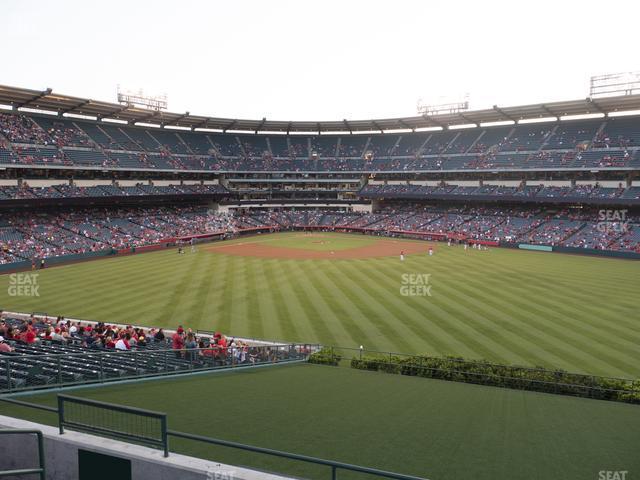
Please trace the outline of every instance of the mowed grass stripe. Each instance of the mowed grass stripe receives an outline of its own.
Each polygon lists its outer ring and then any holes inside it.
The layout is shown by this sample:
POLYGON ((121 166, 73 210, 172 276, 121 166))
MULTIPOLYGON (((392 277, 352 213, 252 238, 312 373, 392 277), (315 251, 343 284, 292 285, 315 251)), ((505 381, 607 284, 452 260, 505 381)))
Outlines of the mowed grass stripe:
POLYGON ((360 268, 359 261, 351 261, 333 262, 324 270, 329 279, 333 280, 337 289, 341 292, 351 292, 351 295, 341 295, 347 302, 357 310, 357 324, 367 333, 371 343, 360 343, 370 350, 375 348, 385 351, 405 352, 407 347, 406 343, 418 344, 418 348, 424 343, 423 339, 417 338, 403 319, 398 319, 394 313, 396 309, 382 298, 383 290, 378 290, 378 298, 373 298, 363 289, 359 287, 358 292, 354 292, 354 286, 362 282, 354 281, 354 277, 360 268), (392 334, 388 334, 390 325, 394 325, 394 330, 392 334), (375 318, 370 314, 371 310, 376 312, 375 318))
POLYGON ((221 286, 221 280, 214 266, 219 262, 219 258, 213 255, 207 255, 199 261, 207 262, 207 275, 197 288, 196 293, 196 301, 192 308, 194 318, 197 318, 197 323, 202 330, 210 330, 216 326, 215 320, 217 316, 215 312, 210 309, 213 304, 214 292, 221 286), (212 328, 205 328, 206 324, 210 324, 212 328))
POLYGON ((395 351, 400 352, 415 351, 415 345, 422 344, 403 319, 397 319, 391 310, 393 306, 392 301, 399 299, 399 285, 394 286, 397 290, 390 294, 386 288, 378 288, 375 295, 369 290, 362 287, 369 285, 370 279, 360 273, 364 263, 357 260, 340 262, 340 273, 348 283, 353 296, 354 304, 369 318, 376 320, 378 328, 385 334, 386 350, 395 347, 395 351))
POLYGON ((235 266, 234 263, 235 259, 231 257, 226 257, 225 260, 224 271, 225 281, 222 285, 221 300, 218 314, 217 323, 219 326, 219 330, 223 332, 228 332, 231 324, 231 303, 230 301, 234 286, 234 270, 235 266))
MULTIPOLYGON (((434 295, 445 295, 447 299, 456 299, 455 303, 460 314, 456 315, 471 333, 476 332, 486 338, 494 338, 503 348, 502 361, 521 363, 547 362, 548 358, 544 355, 539 354, 539 345, 523 338, 519 331, 512 329, 505 329, 503 324, 496 319, 506 317, 500 308, 496 308, 490 304, 491 293, 476 286, 474 282, 464 275, 456 275, 460 278, 456 282, 450 273, 447 282, 438 282, 438 275, 434 281, 434 295)), ((500 355, 500 350, 492 349, 493 355, 500 355)))
MULTIPOLYGON (((451 346, 459 342, 445 331, 436 328, 429 318, 425 317, 423 312, 408 307, 406 297, 402 296, 400 290, 401 284, 399 274, 395 284, 389 284, 379 291, 385 302, 386 307, 396 320, 404 325, 411 330, 411 334, 421 341, 424 345, 422 352, 440 352, 444 350, 439 346, 445 344, 451 346)), ((382 268, 382 264, 375 260, 357 260, 353 263, 359 271, 366 271, 370 274, 367 277, 367 282, 373 282, 377 285, 382 285, 376 282, 377 276, 382 268), (374 266, 373 270, 368 268, 374 266)), ((464 348, 464 345, 460 343, 457 348, 464 348)))
MULTIPOLYGON (((452 274, 450 271, 448 275, 451 276, 452 274)), ((582 351, 578 349, 575 351, 580 352, 582 351)), ((437 288, 437 283, 436 286, 437 288)), ((547 363, 549 362, 544 362, 547 363)), ((454 270, 455 270, 455 269, 454 268, 454 270)), ((491 357, 490 356, 490 358, 491 358, 491 357)), ((494 358, 495 358, 495 357, 494 356, 494 358)), ((581 361, 581 363, 582 363, 582 362, 581 361)))
MULTIPOLYGON (((550 295, 559 297, 560 302, 567 296, 564 291, 556 288, 549 291, 545 291, 543 296, 541 293, 541 298, 545 299, 550 295)), ((528 274, 518 274, 516 277, 512 278, 516 282, 508 282, 509 285, 513 284, 520 285, 526 284, 526 281, 528 274)), ((488 284, 494 284, 502 289, 503 283, 494 278, 482 278, 481 282, 488 284)), ((610 329, 606 327, 594 326, 600 330, 597 331, 598 335, 608 335, 610 330, 610 329)), ((602 307, 602 314, 611 314, 607 307, 602 307)), ((625 335, 630 332, 625 327, 620 327, 625 335)), ((590 305, 590 311, 599 307, 590 305)), ((563 318, 571 318, 571 316, 562 315, 563 318)), ((594 318, 602 318, 597 316, 593 314, 594 318)), ((474 276, 477 275, 477 271, 475 271, 474 276)), ((455 271, 451 273, 455 275, 455 271)), ((520 297, 521 295, 516 296, 520 297)))
MULTIPOLYGON (((414 318, 420 325, 424 325, 426 329, 426 335, 431 343, 436 342, 434 353, 448 354, 456 352, 464 352, 466 356, 477 357, 481 356, 470 344, 468 339, 460 335, 452 335, 449 329, 456 320, 456 315, 452 312, 447 303, 442 305, 438 304, 437 297, 429 297, 427 302, 423 297, 418 297, 414 303, 408 301, 409 297, 403 297, 402 301, 398 296, 397 301, 401 302, 406 317, 414 318)), ((400 278, 401 273, 397 272, 395 268, 389 269, 385 260, 379 260, 375 262, 366 262, 373 267, 368 272, 371 277, 379 282, 390 284, 389 288, 393 288, 393 283, 398 282, 395 286, 399 290, 400 278)))
MULTIPOLYGON (((597 356, 593 355, 590 361, 597 360, 601 362, 607 359, 617 361, 623 361, 627 356, 619 350, 621 346, 619 340, 615 343, 606 345, 611 336, 600 331, 589 333, 587 325, 574 319, 569 309, 563 306, 561 298, 554 298, 550 299, 547 295, 547 302, 554 306, 554 310, 539 303, 528 302, 529 309, 535 309, 539 311, 540 315, 536 317, 538 321, 543 323, 546 329, 557 332, 561 337, 566 339, 566 342, 578 347, 577 350, 583 352, 585 347, 597 350, 597 356), (558 318, 559 322, 546 320, 545 317, 550 318, 558 318)), ((512 286, 504 285, 503 289, 509 291, 522 291, 524 287, 520 287, 517 282, 512 286)), ((625 364, 624 366, 628 367, 632 364, 625 364)), ((536 288, 535 287, 527 287, 527 291, 531 288, 536 288)))
POLYGON ((247 260, 249 268, 245 269, 247 290, 248 294, 246 300, 249 312, 250 312, 248 320, 247 330, 247 335, 255 336, 257 338, 265 338, 265 332, 262 319, 265 313, 262 310, 258 299, 257 276, 258 263, 261 261, 252 257, 250 260, 247 260))
POLYGON ((295 324, 294 319, 291 318, 287 305, 287 301, 282 292, 282 283, 286 281, 286 276, 281 268, 281 262, 276 260, 268 260, 265 270, 265 275, 270 286, 273 290, 273 297, 276 310, 278 316, 274 320, 278 322, 285 338, 295 340, 301 339, 298 329, 295 324))
MULTIPOLYGON (((559 333, 558 338, 582 360, 576 365, 584 365, 585 360, 589 364, 593 364, 594 360, 598 363, 603 359, 614 353, 614 356, 619 357, 619 355, 615 355, 616 349, 619 349, 619 345, 613 346, 611 350, 607 350, 606 347, 601 347, 602 352, 597 356, 585 354, 584 346, 598 347, 591 342, 596 342, 599 337, 594 335, 592 341, 586 340, 580 341, 580 338, 576 338, 576 331, 572 330, 565 330, 561 323, 564 320, 572 321, 565 316, 559 316, 557 321, 548 321, 540 320, 546 316, 543 314, 532 317, 531 321, 538 323, 543 321, 543 327, 540 331, 554 331, 559 333)), ((525 295, 515 294, 511 296, 513 303, 522 306, 518 311, 522 313, 529 312, 542 308, 541 304, 523 300, 525 295)), ((509 290, 512 288, 502 285, 501 290, 509 290)), ((522 284, 522 282, 514 282, 515 288, 522 284)), ((622 370, 617 373, 623 373, 622 370)), ((576 327, 580 327, 579 323, 576 327)))
MULTIPOLYGON (((468 276, 460 275, 460 280, 455 287, 448 286, 445 282, 436 284, 439 291, 440 287, 446 291, 453 289, 455 293, 447 292, 452 297, 456 297, 460 293, 464 294, 464 299, 459 298, 458 302, 472 303, 474 312, 482 312, 477 317, 490 325, 491 334, 510 345, 510 349, 519 352, 518 356, 526 358, 526 363, 555 365, 570 369, 577 369, 583 363, 584 359, 577 356, 567 355, 567 347, 571 350, 570 346, 557 337, 551 336, 543 329, 539 330, 517 318, 524 309, 516 309, 509 307, 516 302, 516 297, 503 295, 502 299, 508 302, 496 302, 497 297, 502 290, 489 287, 484 283, 479 283, 474 280, 469 280, 468 276), (558 352, 563 352, 562 356, 558 352)), ((511 362, 521 361, 514 357, 507 360, 511 362)), ((577 354, 582 351, 576 349, 577 354)), ((448 275, 456 275, 454 272, 448 275)))
POLYGON ((354 304, 347 294, 349 290, 342 284, 342 274, 336 274, 335 262, 326 262, 322 268, 312 268, 312 273, 319 280, 316 284, 319 293, 325 304, 332 314, 334 323, 345 333, 339 336, 338 345, 348 347, 358 347, 363 344, 372 346, 378 343, 376 339, 383 336, 382 332, 362 314, 354 304))
POLYGON ((564 337, 560 338, 549 334, 546 329, 538 328, 534 325, 518 318, 525 306, 514 308, 517 302, 516 297, 509 296, 509 304, 497 302, 490 289, 484 289, 485 284, 479 285, 468 282, 462 287, 458 287, 463 291, 467 291, 469 296, 475 294, 483 298, 484 304, 493 308, 491 310, 485 309, 487 314, 493 314, 494 323, 498 329, 510 334, 511 339, 521 345, 521 355, 526 357, 528 362, 538 365, 554 365, 569 369, 579 369, 584 360, 570 352, 575 349, 564 341, 564 337))
MULTIPOLYGON (((475 356, 485 357, 490 354, 506 359, 512 356, 512 352, 479 330, 474 323, 469 310, 458 304, 450 304, 448 310, 452 313, 447 322, 451 328, 456 328, 457 338, 463 338, 463 342, 475 352, 475 356)), ((380 278, 380 284, 388 284, 390 289, 394 288, 399 289, 401 278, 396 269, 385 268, 371 269, 369 265, 365 264, 363 270, 363 276, 366 271, 367 277, 382 274, 386 277, 380 278)), ((395 297, 403 299, 405 308, 411 306, 420 311, 432 303, 433 297, 415 296, 401 297, 395 297)), ((400 273, 410 273, 420 271, 415 259, 402 266, 405 271, 400 273)), ((446 311, 440 307, 435 307, 446 311)))
POLYGON ((249 317, 250 313, 248 309, 248 305, 247 297, 253 293, 248 292, 246 277, 246 257, 239 257, 233 260, 234 266, 233 271, 234 287, 231 292, 230 305, 230 321, 229 325, 225 331, 230 332, 243 332, 248 330, 249 317))
MULTIPOLYGON (((518 294, 504 296, 504 286, 496 283, 496 288, 491 287, 494 283, 489 284, 486 280, 481 283, 482 286, 478 286, 478 283, 474 281, 468 281, 463 284, 461 288, 465 289, 472 288, 474 293, 469 296, 474 297, 484 297, 487 304, 499 306, 502 305, 502 308, 497 308, 493 309, 500 315, 502 310, 509 311, 513 313, 508 319, 510 322, 506 324, 502 324, 501 327, 508 327, 513 321, 520 320, 518 317, 523 314, 526 314, 530 308, 538 303, 528 304, 517 299, 524 297, 518 294), (520 304, 523 308, 514 309, 509 306, 515 304, 520 304), (508 298, 511 300, 506 303, 497 301, 498 298, 503 299, 508 298)), ((448 276, 460 276, 455 268, 448 276)), ((546 328, 540 330, 541 333, 547 330, 546 328)))
MULTIPOLYGON (((633 343, 635 339, 640 339, 639 333, 630 323, 630 319, 615 317, 615 321, 608 321, 605 316, 614 314, 606 306, 599 308, 593 306, 590 312, 582 312, 580 316, 580 324, 586 328, 590 328, 593 333, 599 336, 603 336, 618 340, 628 337, 629 343, 633 343)), ((543 299, 554 298, 555 302, 564 302, 563 291, 557 289, 552 293, 545 291, 543 299)), ((504 284, 496 280, 484 279, 483 284, 489 286, 494 285, 496 289, 504 290, 504 284)), ((561 313, 555 317, 561 319, 571 319, 576 315, 562 315, 561 313)), ((524 298, 524 295, 516 295, 512 298, 524 298)), ((519 281, 514 281, 512 285, 519 285, 519 281)), ((522 280, 527 277, 521 276, 522 280)), ((529 289, 525 290, 530 293, 529 289)), ((539 302, 534 303, 539 304, 539 302)))
POLYGON ((304 267, 315 262, 288 262, 287 267, 296 274, 292 283, 293 295, 293 300, 298 308, 302 310, 306 314, 300 318, 308 323, 306 330, 313 331, 313 337, 308 338, 323 338, 325 344, 337 345, 338 339, 329 323, 331 320, 331 312, 326 308, 326 304, 323 303, 316 287, 312 282, 310 276, 309 269, 304 267))
POLYGON ((273 282, 277 282, 284 302, 284 307, 287 312, 286 321, 283 328, 295 332, 296 337, 291 337, 294 341, 305 342, 313 342, 311 339, 315 338, 315 330, 312 324, 315 321, 309 317, 314 317, 315 313, 306 309, 303 304, 303 300, 300 298, 301 292, 297 289, 298 279, 289 262, 278 262, 276 266, 277 272, 277 277, 272 279, 273 282))
MULTIPOLYGON (((262 329, 265 333, 265 338, 271 340, 278 340, 283 341, 287 338, 281 327, 280 323, 275 321, 278 315, 278 311, 275 304, 275 300, 273 290, 270 286, 265 269, 267 262, 262 259, 258 259, 255 264, 255 277, 257 288, 255 292, 260 309, 264 315, 260 319, 262 329)), ((253 335, 253 331, 250 333, 253 335)))

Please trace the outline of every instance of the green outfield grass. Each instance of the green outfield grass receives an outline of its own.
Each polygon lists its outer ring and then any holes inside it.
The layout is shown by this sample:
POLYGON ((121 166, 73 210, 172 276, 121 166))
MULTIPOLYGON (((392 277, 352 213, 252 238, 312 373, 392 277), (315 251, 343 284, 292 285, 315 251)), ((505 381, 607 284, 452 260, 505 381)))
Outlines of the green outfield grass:
MULTIPOLYGON (((640 406, 456 383, 325 366, 300 365, 270 367, 241 372, 220 373, 72 391, 71 395, 167 412, 171 429, 420 476, 435 480, 597 479, 601 470, 640 471, 640 406)), ((309 478, 331 478, 328 469, 189 442, 171 439, 171 450, 234 465, 242 465, 309 478)), ((54 414, 0 403, 0 413, 55 424, 54 414)), ((21 399, 55 406, 55 394, 45 394, 21 399)), ((339 478, 355 478, 341 472, 339 478)))
MULTIPOLYGON (((9 275, 0 276, 0 304, 2 308, 97 320, 171 327, 178 324, 235 335, 290 341, 315 342, 341 346, 436 355, 452 354, 500 362, 557 367, 572 371, 614 376, 636 377, 640 375, 640 262, 503 249, 484 251, 468 250, 437 243, 435 256, 411 255, 403 262, 394 257, 345 260, 306 260, 268 259, 225 255, 223 247, 179 255, 173 250, 93 261, 43 270, 38 279, 40 297, 8 296, 9 275), (430 274, 431 296, 401 296, 403 274, 430 274)), ((239 242, 264 241, 273 245, 336 249, 376 241, 371 236, 323 234, 326 243, 317 243, 318 237, 302 238, 298 232, 235 240, 239 242)))

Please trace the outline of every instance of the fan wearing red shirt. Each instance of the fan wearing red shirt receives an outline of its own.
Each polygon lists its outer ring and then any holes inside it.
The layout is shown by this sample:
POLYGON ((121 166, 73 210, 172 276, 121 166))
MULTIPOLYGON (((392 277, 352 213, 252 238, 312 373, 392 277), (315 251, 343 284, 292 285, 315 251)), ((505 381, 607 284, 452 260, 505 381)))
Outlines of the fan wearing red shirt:
POLYGON ((36 342, 36 334, 33 329, 30 327, 26 330, 25 336, 25 340, 27 344, 31 344, 36 342))
POLYGON ((181 352, 184 348, 184 338, 179 328, 177 332, 173 334, 172 339, 172 347, 175 351, 176 356, 177 358, 181 358, 182 356, 182 352, 181 352))

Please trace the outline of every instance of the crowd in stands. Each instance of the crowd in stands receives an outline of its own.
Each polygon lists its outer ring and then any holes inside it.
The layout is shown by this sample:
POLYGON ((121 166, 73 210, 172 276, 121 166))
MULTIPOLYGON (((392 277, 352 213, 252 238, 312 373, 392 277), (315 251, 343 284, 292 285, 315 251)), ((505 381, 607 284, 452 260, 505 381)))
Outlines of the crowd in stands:
POLYGON ((370 135, 274 136, 238 136, 233 134, 183 133, 137 127, 112 125, 44 116, 1 113, 0 118, 0 162, 7 163, 86 165, 120 168, 227 171, 383 171, 571 168, 611 168, 640 166, 640 121, 636 118, 562 122, 558 125, 519 125, 511 127, 490 127, 457 132, 452 131, 370 135))
POLYGON ((38 259, 112 249, 126 249, 214 233, 234 234, 242 230, 255 228, 270 229, 308 228, 345 229, 376 232, 383 234, 406 232, 441 235, 495 242, 515 242, 603 249, 640 251, 640 222, 636 216, 628 215, 621 221, 601 221, 597 210, 580 210, 578 214, 571 210, 544 210, 540 208, 460 207, 436 208, 432 206, 391 203, 374 213, 340 212, 332 210, 259 210, 242 214, 211 212, 201 207, 146 207, 110 209, 78 209, 72 211, 31 215, 13 214, 0 216, 0 263, 9 263, 31 260, 38 267, 38 259))
POLYGON ((212 335, 198 335, 190 328, 185 329, 181 325, 172 333, 165 333, 163 328, 146 328, 129 325, 121 325, 90 322, 74 321, 61 317, 56 318, 31 316, 27 318, 16 318, 0 311, 0 354, 10 354, 23 346, 56 344, 61 345, 72 345, 78 347, 78 351, 120 351, 143 350, 172 350, 175 358, 192 362, 205 359, 221 364, 255 362, 257 354, 256 348, 245 341, 234 338, 229 338, 217 331, 212 335))
POLYGON ((160 243, 176 237, 200 235, 215 232, 233 232, 247 226, 242 217, 233 217, 227 214, 208 212, 204 207, 157 207, 159 208, 79 209, 69 211, 26 215, 22 213, 4 214, 0 216, 0 263, 7 263, 51 257, 111 249, 120 249, 160 243))
POLYGON ((370 184, 362 188, 359 193, 363 198, 411 198, 415 199, 433 197, 470 195, 479 196, 497 196, 501 197, 510 196, 537 199, 556 199, 560 198, 584 200, 591 199, 624 199, 633 200, 640 199, 640 186, 624 187, 620 184, 617 188, 609 187, 602 187, 597 184, 589 184, 559 187, 538 185, 524 185, 510 187, 495 185, 486 185, 475 187, 463 187, 452 185, 437 185, 395 184, 370 184))
POLYGON ((154 195, 229 195, 229 191, 220 184, 183 184, 157 186, 140 183, 132 186, 120 186, 115 184, 90 186, 86 187, 67 184, 54 185, 45 187, 30 187, 27 182, 23 182, 20 187, 16 186, 0 186, 0 200, 11 199, 40 198, 55 198, 72 197, 76 198, 89 197, 102 197, 111 196, 120 197, 154 195))
POLYGON ((541 208, 471 207, 436 207, 407 203, 390 203, 373 213, 343 212, 332 210, 261 210, 239 214, 212 212, 198 206, 182 207, 88 208, 52 213, 29 214, 7 214, 0 216, 0 264, 31 260, 35 267, 39 267, 39 259, 113 249, 126 249, 215 233, 233 234, 248 229, 282 230, 291 228, 348 229, 385 234, 408 232, 496 242, 516 242, 601 249, 640 251, 640 221, 637 216, 625 214, 625 219, 614 221, 602 221, 597 210, 546 210, 541 208))

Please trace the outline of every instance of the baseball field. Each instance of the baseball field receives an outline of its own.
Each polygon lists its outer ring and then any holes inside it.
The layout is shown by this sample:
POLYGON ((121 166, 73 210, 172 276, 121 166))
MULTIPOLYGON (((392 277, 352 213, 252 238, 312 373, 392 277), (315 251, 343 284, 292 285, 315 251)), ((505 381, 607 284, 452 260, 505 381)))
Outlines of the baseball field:
POLYGON ((241 238, 231 241, 197 245, 197 251, 178 254, 175 249, 55 267, 36 272, 37 295, 16 295, 10 287, 17 277, 9 275, 0 276, 0 306, 6 310, 33 311, 78 318, 165 327, 186 326, 233 335, 288 341, 311 342, 405 353, 450 354, 508 363, 555 367, 594 374, 629 377, 640 377, 640 317, 637 310, 640 288, 640 263, 632 261, 503 249, 478 250, 427 242, 348 234, 293 232, 241 238), (435 252, 430 257, 427 252, 431 244, 435 252))

